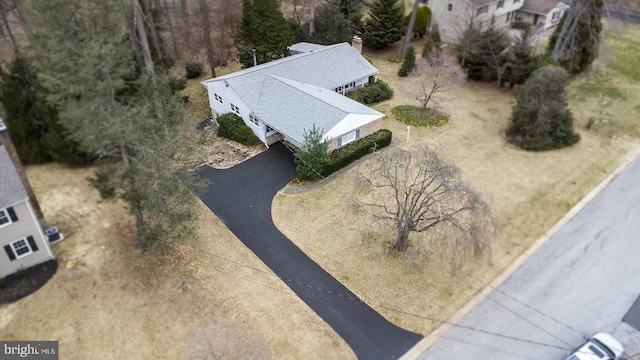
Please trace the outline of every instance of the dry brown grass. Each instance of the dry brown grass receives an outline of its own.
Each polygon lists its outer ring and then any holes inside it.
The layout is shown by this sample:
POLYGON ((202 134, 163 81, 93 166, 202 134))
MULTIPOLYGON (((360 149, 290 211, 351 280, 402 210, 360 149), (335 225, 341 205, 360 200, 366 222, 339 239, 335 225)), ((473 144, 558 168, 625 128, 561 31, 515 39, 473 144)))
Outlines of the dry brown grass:
MULTIPOLYGON (((426 335, 468 300, 526 249, 614 168, 625 153, 638 143, 637 135, 624 135, 618 130, 633 128, 637 131, 638 106, 632 94, 640 90, 640 84, 626 81, 606 67, 607 59, 603 57, 590 73, 575 79, 570 88, 570 103, 582 140, 575 146, 563 150, 537 153, 524 152, 505 143, 503 136, 514 101, 513 93, 496 89, 493 84, 469 83, 457 89, 454 97, 442 109, 451 115, 450 124, 437 128, 411 128, 410 142, 406 143, 406 126, 390 118, 385 119, 384 127, 391 129, 402 147, 409 148, 427 143, 440 148, 444 156, 462 169, 464 178, 480 191, 491 205, 500 227, 499 235, 494 239, 491 259, 468 264, 455 278, 448 274, 446 265, 437 260, 428 261, 424 269, 407 265, 406 257, 388 253, 382 236, 371 236, 372 220, 352 212, 347 205, 351 193, 352 181, 359 168, 355 167, 319 188, 298 194, 280 193, 273 204, 274 220, 279 228, 305 252, 360 297, 398 325, 426 335), (593 77, 602 75, 627 96, 628 100, 581 96, 578 87, 593 77), (589 118, 595 116, 600 118, 599 127, 585 128, 589 118)), ((400 65, 387 61, 388 56, 400 48, 365 53, 380 71, 380 77, 396 89, 395 98, 374 107, 388 115, 392 107, 402 104, 415 104, 415 79, 402 80, 395 74, 400 65)))
POLYGON ((133 222, 120 203, 99 203, 98 195, 85 180, 94 169, 74 169, 53 164, 27 168, 28 174, 48 221, 66 234, 66 240, 52 247, 60 266, 54 277, 37 292, 15 303, 0 307, 0 338, 7 340, 59 340, 62 359, 189 359, 192 354, 192 342, 200 330, 215 321, 217 332, 208 334, 213 341, 239 343, 246 341, 265 342, 267 351, 275 358, 291 359, 310 358, 346 358, 352 353, 343 340, 313 313, 280 279, 276 277, 203 205, 199 228, 200 241, 173 247, 165 254, 156 253, 140 254, 134 247, 133 222), (244 338, 234 338, 239 332, 244 338))

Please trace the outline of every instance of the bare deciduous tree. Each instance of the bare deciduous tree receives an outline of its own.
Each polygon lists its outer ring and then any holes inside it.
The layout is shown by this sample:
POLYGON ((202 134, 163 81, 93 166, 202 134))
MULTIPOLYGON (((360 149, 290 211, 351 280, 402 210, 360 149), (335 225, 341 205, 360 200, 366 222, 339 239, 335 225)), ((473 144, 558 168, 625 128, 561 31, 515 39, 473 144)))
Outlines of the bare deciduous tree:
POLYGON ((357 178, 356 188, 358 195, 353 201, 356 208, 371 216, 376 222, 384 224, 392 228, 395 234, 395 240, 391 246, 393 250, 406 251, 411 245, 410 233, 425 235, 414 241, 421 241, 430 251, 438 254, 448 261, 453 272, 466 260, 472 257, 479 257, 490 252, 490 239, 495 229, 494 223, 489 206, 471 186, 460 179, 460 170, 455 166, 445 162, 435 150, 426 145, 415 150, 398 150, 386 153, 378 152, 373 160, 369 161, 357 178))
POLYGON ((465 74, 459 66, 452 58, 444 56, 440 51, 432 51, 426 59, 423 59, 424 75, 421 76, 420 91, 416 96, 416 100, 420 101, 423 113, 438 108, 442 102, 449 98, 444 95, 450 92, 465 78, 465 74))
POLYGON ((200 12, 202 17, 203 27, 203 34, 208 63, 209 63, 212 78, 216 78, 215 65, 215 59, 213 45, 211 35, 211 28, 209 18, 209 10, 206 3, 206 0, 200 0, 200 12))

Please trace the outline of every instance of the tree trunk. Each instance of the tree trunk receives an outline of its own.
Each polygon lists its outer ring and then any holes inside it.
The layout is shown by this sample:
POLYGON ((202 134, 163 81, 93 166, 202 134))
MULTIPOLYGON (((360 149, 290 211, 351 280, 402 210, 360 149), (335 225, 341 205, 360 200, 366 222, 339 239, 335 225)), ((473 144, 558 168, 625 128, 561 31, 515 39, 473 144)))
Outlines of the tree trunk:
POLYGON ((143 0, 144 7, 143 12, 143 18, 145 19, 148 26, 151 37, 152 44, 156 52, 157 59, 161 59, 163 56, 163 52, 160 45, 160 42, 156 27, 156 25, 151 4, 149 0, 143 0))
POLYGON ((19 50, 14 36, 10 25, 7 18, 4 4, 4 0, 0 3, 0 14, 3 23, 6 28, 8 36, 9 36, 10 43, 10 47, 12 54, 12 58, 14 58, 20 54, 19 50))
POLYGON ((309 34, 312 35, 315 31, 314 25, 315 17, 315 0, 311 0, 310 3, 310 10, 309 29, 309 34))
POLYGON ((209 64, 211 70, 212 78, 216 78, 215 67, 215 62, 211 32, 208 7, 207 8, 206 0, 200 0, 200 10, 202 18, 203 23, 203 27, 205 46, 207 53, 207 57, 209 64))
POLYGON ((189 18, 188 13, 187 1, 185 0, 180 0, 180 10, 181 21, 183 28, 183 44, 188 44, 191 38, 188 19, 189 18))
POLYGON ((167 0, 163 0, 164 10, 164 15, 166 18, 168 22, 169 30, 171 38, 174 55, 174 59, 176 60, 180 60, 181 58, 180 53, 178 50, 176 38, 175 30, 173 25, 172 14, 170 14, 168 5, 167 0))
POLYGON ((398 219, 397 233, 397 237, 396 241, 392 247, 393 250, 404 251, 408 248, 409 244, 409 234, 410 232, 409 227, 409 223, 406 218, 406 215, 398 219))
POLYGON ((154 71, 153 59, 152 59, 145 27, 144 22, 143 14, 138 0, 133 0, 134 13, 133 26, 134 36, 135 34, 134 40, 137 46, 135 47, 139 54, 139 55, 143 62, 143 69, 147 72, 153 73, 154 71))
POLYGON ((407 31, 403 44, 401 52, 401 54, 403 57, 406 53, 410 40, 412 36, 413 26, 414 28, 415 20, 417 15, 417 11, 419 6, 419 0, 415 0, 407 31))

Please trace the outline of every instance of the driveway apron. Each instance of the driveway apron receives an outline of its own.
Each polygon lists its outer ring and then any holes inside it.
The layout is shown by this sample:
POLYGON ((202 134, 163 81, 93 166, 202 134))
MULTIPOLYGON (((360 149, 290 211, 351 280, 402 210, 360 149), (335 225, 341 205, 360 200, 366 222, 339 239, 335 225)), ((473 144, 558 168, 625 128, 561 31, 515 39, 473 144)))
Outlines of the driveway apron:
POLYGON ((403 329, 392 324, 363 302, 304 253, 278 230, 272 222, 271 207, 275 194, 296 176, 295 166, 291 152, 279 142, 266 151, 232 168, 222 170, 204 166, 199 173, 210 180, 209 188, 200 198, 242 242, 251 250, 303 300, 312 309, 342 337, 360 359, 394 359, 400 357, 421 339, 421 335, 403 329))

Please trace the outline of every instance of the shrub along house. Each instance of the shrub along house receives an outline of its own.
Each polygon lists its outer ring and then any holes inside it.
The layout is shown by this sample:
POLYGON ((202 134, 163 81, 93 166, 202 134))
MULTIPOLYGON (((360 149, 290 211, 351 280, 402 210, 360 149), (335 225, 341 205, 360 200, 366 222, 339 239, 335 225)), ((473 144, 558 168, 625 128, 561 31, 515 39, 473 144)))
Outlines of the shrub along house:
MULTIPOLYGON (((49 246, 49 242, 35 214, 29 198, 8 152, 4 145, 0 145, 0 246, 4 249, 0 250, 0 279, 21 269, 25 269, 54 258, 49 246)), ((3 124, 0 119, 0 127, 3 124)))
POLYGON ((346 43, 327 46, 291 46, 294 55, 202 82, 207 89, 211 108, 214 118, 225 113, 232 112, 240 116, 262 142, 267 146, 279 141, 286 141, 299 148, 304 141, 304 133, 315 127, 324 131, 324 137, 329 143, 329 150, 333 150, 374 132, 380 129, 384 115, 343 95, 347 92, 377 81, 378 70, 361 55, 358 49, 346 43))

